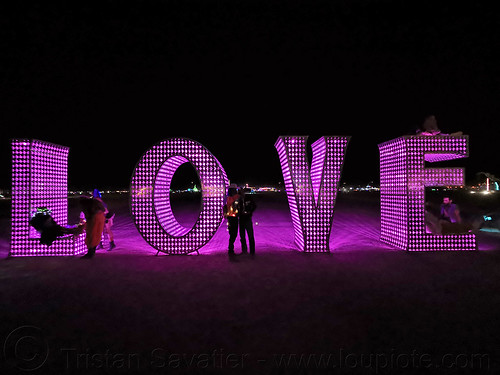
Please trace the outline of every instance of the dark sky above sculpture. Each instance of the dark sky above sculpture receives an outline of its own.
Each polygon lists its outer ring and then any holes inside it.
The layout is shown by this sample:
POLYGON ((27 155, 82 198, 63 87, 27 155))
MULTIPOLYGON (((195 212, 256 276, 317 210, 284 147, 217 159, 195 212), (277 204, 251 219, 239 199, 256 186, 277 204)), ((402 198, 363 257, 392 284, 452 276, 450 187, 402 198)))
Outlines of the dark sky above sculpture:
POLYGON ((282 179, 279 161, 274 145, 279 135, 309 135, 310 144, 323 135, 351 135, 352 139, 347 149, 342 181, 378 183, 379 164, 378 143, 406 134, 412 134, 429 114, 435 115, 440 129, 446 133, 461 130, 470 136, 470 157, 445 165, 466 167, 467 178, 471 181, 480 170, 499 175, 496 130, 500 121, 500 96, 498 12, 484 2, 471 3, 412 1, 197 1, 189 0, 128 2, 116 1, 53 4, 42 2, 12 3, 0 12, 2 40, 0 107, 1 141, 0 188, 8 188, 10 179, 10 138, 35 138, 71 147, 69 173, 70 187, 127 187, 135 165, 145 151, 159 140, 175 136, 191 138, 203 144, 222 164, 231 180, 238 183, 275 184, 282 179))

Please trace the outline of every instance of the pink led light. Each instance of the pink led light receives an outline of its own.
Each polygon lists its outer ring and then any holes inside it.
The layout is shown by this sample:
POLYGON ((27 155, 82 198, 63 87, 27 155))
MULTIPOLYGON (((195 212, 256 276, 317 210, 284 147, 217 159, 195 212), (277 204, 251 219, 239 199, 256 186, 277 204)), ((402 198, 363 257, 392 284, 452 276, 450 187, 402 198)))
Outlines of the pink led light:
POLYGON ((445 136, 434 137, 416 136, 405 136, 380 144, 379 143, 380 161, 381 226, 381 240, 401 249, 412 251, 456 250, 476 250, 476 242, 474 234, 436 235, 426 233, 424 218, 425 186, 459 186, 464 185, 464 168, 424 168, 424 161, 433 162, 450 160, 468 157, 468 136, 457 137, 445 136))
POLYGON ((228 184, 226 173, 216 158, 201 144, 192 140, 183 138, 171 138, 155 145, 144 154, 135 169, 132 177, 130 190, 132 215, 136 226, 143 237, 150 245, 159 251, 171 254, 186 254, 197 250, 206 244, 216 232, 223 220, 222 208, 225 201, 226 188, 228 184), (170 186, 173 175, 180 165, 187 162, 191 163, 197 172, 201 183, 202 205, 199 217, 192 228, 186 228, 179 224, 172 212, 170 204, 170 186))
POLYGON ((80 236, 75 239, 70 235, 58 239, 49 247, 40 243, 39 235, 29 224, 32 214, 40 207, 46 207, 52 211, 51 215, 58 224, 63 226, 67 224, 67 163, 69 148, 37 140, 17 139, 11 141, 12 153, 12 211, 11 245, 10 256, 46 256, 77 255, 85 252, 84 235, 80 236))
POLYGON ((307 136, 280 136, 275 144, 279 156, 293 224, 294 228, 295 242, 300 250, 307 252, 328 252, 331 229, 337 192, 345 153, 350 137, 330 136, 322 137, 312 144, 313 156, 310 169, 306 150, 307 136))

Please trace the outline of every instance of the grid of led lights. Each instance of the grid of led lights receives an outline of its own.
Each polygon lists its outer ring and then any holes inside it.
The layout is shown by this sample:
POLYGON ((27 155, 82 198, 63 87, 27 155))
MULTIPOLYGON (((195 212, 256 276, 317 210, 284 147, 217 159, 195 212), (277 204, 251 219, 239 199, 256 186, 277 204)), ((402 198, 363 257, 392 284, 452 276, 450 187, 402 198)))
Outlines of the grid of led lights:
POLYGON ((310 169, 307 154, 307 136, 280 136, 275 144, 279 156, 294 229, 295 242, 299 249, 306 252, 329 252, 329 242, 338 187, 345 153, 350 137, 344 136, 324 136, 312 144, 312 160, 310 169))
POLYGON ((158 143, 146 152, 138 163, 132 176, 130 192, 131 196, 131 211, 136 226, 143 237, 150 245, 159 251, 171 254, 186 254, 197 250, 206 244, 217 231, 223 220, 222 208, 225 202, 225 197, 228 180, 225 172, 218 160, 200 143, 186 138, 171 138, 158 143), (183 227, 176 219, 172 211, 170 203, 170 187, 173 176, 180 165, 187 162, 191 163, 197 172, 201 184, 202 206, 198 219, 192 228, 183 227))
POLYGON ((11 247, 10 256, 40 256, 77 255, 86 251, 83 235, 75 238, 71 235, 60 238, 53 242, 51 246, 40 244, 39 234, 29 225, 29 221, 38 208, 45 207, 49 209, 56 223, 63 226, 67 224, 67 173, 69 148, 37 140, 17 139, 11 141, 12 153, 12 212, 11 247))
POLYGON ((468 157, 468 136, 440 136, 436 137, 418 136, 404 136, 378 145, 380 154, 381 231, 381 240, 401 249, 412 251, 459 250, 476 250, 476 242, 474 234, 437 235, 426 233, 424 217, 425 213, 425 186, 459 186, 464 185, 464 168, 425 168, 425 162, 436 162, 468 157))

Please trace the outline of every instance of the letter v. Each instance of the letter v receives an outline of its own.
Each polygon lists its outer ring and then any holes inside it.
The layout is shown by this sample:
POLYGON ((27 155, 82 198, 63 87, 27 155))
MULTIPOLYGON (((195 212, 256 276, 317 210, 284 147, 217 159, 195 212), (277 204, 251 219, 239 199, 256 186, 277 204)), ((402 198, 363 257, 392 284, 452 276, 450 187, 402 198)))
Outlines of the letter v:
POLYGON ((324 136, 312 144, 313 157, 310 170, 306 150, 307 136, 280 136, 275 144, 279 156, 294 228, 295 242, 300 250, 307 252, 329 252, 329 242, 336 198, 346 150, 350 136, 324 136))

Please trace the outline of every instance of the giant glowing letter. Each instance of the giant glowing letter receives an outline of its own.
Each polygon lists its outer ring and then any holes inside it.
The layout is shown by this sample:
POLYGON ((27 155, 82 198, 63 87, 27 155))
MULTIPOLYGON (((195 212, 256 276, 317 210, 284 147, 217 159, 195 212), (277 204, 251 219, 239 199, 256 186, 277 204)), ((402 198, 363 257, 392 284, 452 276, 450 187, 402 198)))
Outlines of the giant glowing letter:
POLYGON ((150 245, 159 251, 171 254, 184 254, 196 251, 208 242, 216 232, 223 220, 223 213, 222 209, 225 202, 225 194, 228 183, 226 173, 216 158, 201 144, 192 140, 183 138, 171 138, 155 145, 144 154, 135 169, 132 177, 130 190, 132 215, 139 232, 150 245), (178 223, 171 209, 170 202, 170 186, 173 175, 180 165, 187 162, 191 163, 197 172, 201 183, 202 205, 200 215, 192 228, 186 228, 178 223))
POLYGON ((412 251, 453 250, 476 250, 475 234, 434 235, 426 232, 424 218, 425 186, 459 186, 464 184, 464 173, 463 168, 425 168, 424 162, 434 162, 468 157, 468 136, 455 137, 449 136, 430 137, 422 136, 405 136, 383 143, 379 144, 380 158, 381 229, 381 240, 402 249, 412 251))
POLYGON ((337 192, 342 169, 345 152, 350 137, 330 136, 322 137, 312 144, 313 157, 310 169, 306 151, 307 136, 280 136, 275 145, 279 155, 286 190, 295 234, 295 242, 300 250, 307 252, 329 252, 329 241, 332 224, 337 192))
POLYGON ((79 255, 87 250, 84 242, 84 235, 74 238, 70 235, 58 239, 49 247, 40 243, 39 234, 29 226, 29 220, 39 207, 46 207, 51 211, 51 215, 58 224, 67 225, 67 199, 68 194, 67 187, 67 176, 69 148, 37 140, 15 139, 12 143, 12 216, 11 245, 10 256, 17 256, 79 255))

